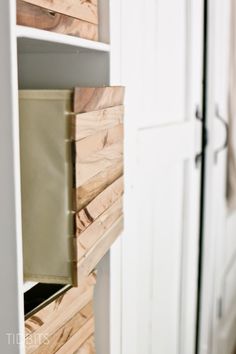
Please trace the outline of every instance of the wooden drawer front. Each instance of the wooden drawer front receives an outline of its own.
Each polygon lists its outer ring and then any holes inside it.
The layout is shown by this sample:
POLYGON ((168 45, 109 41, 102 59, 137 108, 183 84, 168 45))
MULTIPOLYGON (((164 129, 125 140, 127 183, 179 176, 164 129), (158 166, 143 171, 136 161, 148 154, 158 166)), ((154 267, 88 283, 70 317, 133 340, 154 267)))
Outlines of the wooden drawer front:
POLYGON ((95 24, 98 24, 98 13, 97 0, 56 0, 50 1, 52 0, 23 0, 26 2, 46 9, 55 12, 63 14, 95 24))
MULTIPOLYGON (((70 12, 69 9, 64 9, 63 5, 64 1, 61 1, 61 11, 52 10, 52 8, 59 8, 59 6, 54 6, 54 3, 47 1, 33 1, 17 0, 17 24, 19 25, 32 27, 49 31, 65 34, 76 36, 87 39, 98 41, 98 24, 91 22, 86 21, 88 20, 83 20, 83 11, 81 17, 72 14, 68 16, 70 12), (41 3, 46 6, 40 6, 40 2, 41 3)), ((74 1, 67 1, 72 3, 74 1)), ((94 19, 95 23, 98 21, 94 19)), ((96 9, 95 3, 94 5, 95 9, 96 9)))
POLYGON ((34 5, 28 3, 22 0, 17 0, 17 24, 36 28, 64 34, 72 35, 87 39, 94 40, 98 41, 98 25, 72 17, 59 13, 34 5))
POLYGON ((96 353, 95 348, 95 341, 94 336, 92 336, 79 348, 80 349, 73 354, 94 354, 96 353))
POLYGON ((43 354, 63 353, 68 354, 72 354, 84 344, 94 333, 93 295, 95 280, 95 274, 93 273, 80 284, 79 288, 72 288, 32 316, 25 321, 25 331, 26 353, 43 354))
POLYGON ((122 230, 123 224, 123 207, 122 203, 123 187, 123 116, 124 110, 123 105, 124 91, 124 87, 106 87, 102 88, 75 88, 74 107, 75 115, 72 119, 72 138, 75 142, 75 193, 74 197, 75 223, 74 255, 75 271, 78 279, 92 271, 122 230))

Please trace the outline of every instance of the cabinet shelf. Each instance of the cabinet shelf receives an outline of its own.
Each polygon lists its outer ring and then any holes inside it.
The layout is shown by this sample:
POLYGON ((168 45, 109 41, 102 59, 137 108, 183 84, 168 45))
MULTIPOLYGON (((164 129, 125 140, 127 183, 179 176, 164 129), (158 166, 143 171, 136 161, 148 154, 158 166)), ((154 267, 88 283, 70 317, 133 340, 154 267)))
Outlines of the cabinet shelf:
POLYGON ((110 52, 110 45, 105 43, 93 41, 77 37, 47 31, 28 27, 16 25, 16 34, 18 41, 18 46, 19 52, 24 53, 47 53, 54 52, 52 53, 71 52, 85 51, 110 52))
POLYGON ((24 293, 31 289, 32 288, 36 285, 37 285, 37 282, 27 281, 25 283, 24 281, 23 287, 23 291, 24 293))

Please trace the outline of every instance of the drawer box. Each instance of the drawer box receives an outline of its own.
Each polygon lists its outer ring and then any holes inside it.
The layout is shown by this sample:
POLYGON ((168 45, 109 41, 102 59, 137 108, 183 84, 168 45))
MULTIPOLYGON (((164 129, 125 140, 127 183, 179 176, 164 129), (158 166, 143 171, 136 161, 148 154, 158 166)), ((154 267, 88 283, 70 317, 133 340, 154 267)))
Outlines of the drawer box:
POLYGON ((101 88, 78 88, 73 91, 44 91, 40 90, 20 91, 20 136, 21 158, 22 212, 24 263, 24 270, 25 280, 55 283, 60 283, 77 285, 80 279, 87 275, 93 270, 122 230, 123 224, 123 209, 122 205, 123 185, 123 105, 124 87, 103 87, 101 88))
POLYGON ((88 1, 74 0, 59 1, 39 0, 17 0, 17 24, 60 33, 72 35, 91 40, 98 40, 98 15, 97 0, 88 1))
POLYGON ((55 353, 66 354, 72 354, 77 350, 92 346, 92 340, 94 336, 94 326, 93 297, 94 287, 96 280, 96 275, 93 273, 81 282, 79 288, 72 288, 31 316, 25 321, 25 337, 26 353, 43 354, 51 354, 55 353))

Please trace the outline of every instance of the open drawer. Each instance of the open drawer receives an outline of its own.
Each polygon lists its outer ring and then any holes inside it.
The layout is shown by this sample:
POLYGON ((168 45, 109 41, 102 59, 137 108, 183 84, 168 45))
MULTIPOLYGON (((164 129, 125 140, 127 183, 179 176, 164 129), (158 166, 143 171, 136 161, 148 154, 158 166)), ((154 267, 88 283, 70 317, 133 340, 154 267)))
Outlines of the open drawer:
POLYGON ((79 287, 68 290, 34 313, 28 316, 25 322, 25 340, 26 354, 34 353, 35 354, 51 354, 56 353, 61 354, 86 353, 85 348, 89 354, 95 353, 94 343, 95 323, 93 307, 93 298, 94 286, 96 282, 96 274, 92 273, 81 281, 79 287))
POLYGON ((123 192, 123 107, 124 87, 102 87, 100 88, 77 88, 73 90, 24 90, 19 92, 20 127, 21 169, 24 272, 25 280, 53 283, 78 285, 80 279, 87 275, 93 270, 122 230, 123 222, 122 198, 123 192))

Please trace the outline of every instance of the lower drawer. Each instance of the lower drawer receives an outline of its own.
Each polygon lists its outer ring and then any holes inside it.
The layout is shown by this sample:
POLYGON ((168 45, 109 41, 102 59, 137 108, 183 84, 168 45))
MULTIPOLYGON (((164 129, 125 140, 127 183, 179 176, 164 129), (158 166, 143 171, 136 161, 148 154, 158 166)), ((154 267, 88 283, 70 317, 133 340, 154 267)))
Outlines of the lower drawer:
POLYGON ((81 348, 81 353, 87 353, 87 347, 90 353, 95 353, 89 349, 94 347, 93 343, 94 327, 93 298, 94 287, 96 280, 95 272, 81 282, 79 288, 72 288, 52 302, 28 318, 25 322, 25 335, 26 353, 43 354, 51 354, 55 353, 66 354, 72 354, 81 348))
POLYGON ((94 335, 93 335, 88 339, 87 339, 85 343, 81 344, 83 345, 73 354, 95 354, 95 342, 94 335))

